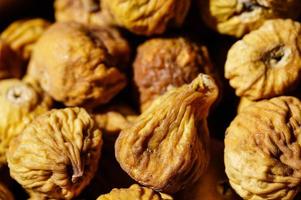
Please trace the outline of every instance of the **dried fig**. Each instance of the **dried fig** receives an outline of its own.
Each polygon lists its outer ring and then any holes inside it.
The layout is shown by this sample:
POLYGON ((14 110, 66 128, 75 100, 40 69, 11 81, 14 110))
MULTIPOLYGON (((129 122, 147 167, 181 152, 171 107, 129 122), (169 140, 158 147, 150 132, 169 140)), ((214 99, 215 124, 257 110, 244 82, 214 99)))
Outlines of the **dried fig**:
POLYGON ((249 106, 255 102, 257 101, 252 101, 245 97, 244 97, 242 98, 241 98, 238 105, 237 112, 241 112, 245 107, 249 106))
POLYGON ((136 184, 135 184, 131 186, 131 187, 123 189, 114 189, 109 193, 98 197, 97 200, 129 200, 127 199, 136 200, 172 200, 174 199, 170 196, 165 194, 161 194, 156 192, 151 189, 144 187, 142 187, 136 184))
POLYGON ((260 27, 265 21, 269 19, 282 18, 297 18, 301 12, 301 2, 298 0, 197 0, 199 1, 203 20, 208 26, 214 29, 220 33, 229 35, 237 37, 241 37, 247 33, 260 27))
POLYGON ((88 27, 74 22, 69 23, 56 23, 47 30, 36 44, 34 48, 32 58, 29 65, 29 70, 28 74, 36 78, 40 83, 42 88, 56 100, 62 102, 67 106, 77 106, 92 107, 106 103, 126 86, 126 77, 116 66, 112 61, 118 60, 117 55, 123 55, 123 49, 116 50, 119 43, 124 48, 129 49, 123 38, 113 38, 117 35, 107 37, 106 31, 110 31, 110 29, 92 27, 88 27))
POLYGON ((210 74, 212 73, 212 67, 206 47, 198 45, 182 37, 176 38, 165 38, 151 39, 139 46, 137 55, 133 65, 134 67, 134 79, 140 94, 140 103, 143 110, 149 106, 148 104, 158 96, 163 94, 171 87, 178 87, 186 83, 190 83, 200 72, 210 74))
POLYGON ((34 87, 27 83, 16 79, 8 79, 0 81, 0 142, 0 166, 6 163, 6 153, 8 149, 10 142, 18 135, 22 132, 25 127, 29 124, 32 119, 41 114, 47 111, 51 108, 52 102, 51 98, 40 91, 37 91, 34 87))
POLYGON ((177 26, 182 25, 190 6, 191 0, 151 0, 147 1, 133 0, 102 0, 101 3, 102 9, 110 15, 112 19, 112 23, 128 29, 130 31, 134 33, 142 35, 147 35, 160 34, 166 31, 168 25, 177 26))
POLYGON ((11 143, 8 153, 8 162, 11 176, 28 191, 43 195, 47 195, 47 199, 71 199, 77 196, 90 181, 96 172, 102 144, 101 131, 97 129, 92 119, 83 108, 73 107, 75 108, 67 108, 58 110, 54 109, 38 117, 30 123, 18 137, 11 143))
POLYGON ((236 95, 242 97, 246 97, 251 100, 256 100, 274 97, 283 94, 294 87, 298 82, 300 78, 301 60, 300 50, 301 44, 301 28, 300 23, 289 20, 276 19, 278 20, 270 20, 264 23, 264 25, 258 29, 248 34, 241 40, 234 44, 229 51, 225 67, 225 77, 230 80, 230 84, 236 91, 236 95))
POLYGON ((0 79, 13 78, 20 78, 22 74, 22 70, 23 64, 21 59, 10 47, 4 40, 0 39, 0 79))
POLYGON ((252 104, 252 106, 245 107, 235 118, 231 123, 226 132, 224 157, 226 173, 232 186, 243 199, 261 200, 268 199, 272 200, 287 199, 285 200, 293 199, 300 188, 301 177, 300 166, 300 139, 301 131, 300 127, 301 121, 301 101, 294 97, 283 96, 273 98, 269 100, 263 100, 252 104))
POLYGON ((14 198, 12 194, 6 186, 5 188, 5 185, 1 183, 0 184, 0 200, 14 200, 14 198))
POLYGON ((93 25, 107 26, 110 25, 111 21, 112 21, 111 16, 107 11, 102 9, 101 6, 101 1, 99 0, 55 0, 54 3, 55 13, 55 17, 57 21, 62 22, 76 21, 84 24, 93 25))
POLYGON ((240 199, 238 195, 234 192, 229 183, 226 175, 224 171, 223 155, 224 147, 223 143, 214 139, 210 139, 210 163, 208 169, 204 175, 200 177, 198 181, 193 185, 180 192, 178 195, 178 200, 198 200, 202 199, 207 200, 236 200, 240 199))
POLYGON ((201 73, 192 83, 184 85, 178 88, 172 89, 156 99, 147 110, 146 110, 136 119, 132 125, 122 130, 115 144, 115 155, 122 168, 134 179, 140 183, 156 190, 168 193, 173 193, 178 191, 186 186, 195 182, 206 169, 208 165, 209 159, 208 139, 209 135, 206 120, 209 109, 217 97, 219 91, 212 77, 201 73))
POLYGON ((7 42, 12 49, 21 57, 23 61, 28 61, 31 55, 32 50, 34 45, 47 28, 50 26, 50 22, 46 20, 39 18, 34 19, 20 20, 14 22, 7 27, 1 34, 0 38, 7 42))

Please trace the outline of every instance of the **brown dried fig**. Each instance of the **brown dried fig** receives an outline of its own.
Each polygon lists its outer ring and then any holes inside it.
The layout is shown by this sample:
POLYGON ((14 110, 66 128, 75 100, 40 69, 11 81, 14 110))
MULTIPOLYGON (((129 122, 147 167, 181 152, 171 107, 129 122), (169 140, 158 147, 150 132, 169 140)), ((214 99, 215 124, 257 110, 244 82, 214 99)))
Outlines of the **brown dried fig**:
POLYGON ((142 109, 147 108, 152 101, 158 96, 164 94, 170 87, 178 87, 186 83, 190 83, 200 73, 212 74, 212 67, 206 47, 198 45, 182 37, 176 38, 165 38, 151 39, 139 46, 137 55, 133 65, 134 67, 134 79, 140 94, 140 102, 142 109))
POLYGON ((10 47, 5 41, 0 38, 0 79, 13 78, 20 78, 22 74, 23 63, 21 59, 10 47))
POLYGON ((55 17, 57 21, 62 22, 76 21, 77 22, 89 25, 96 25, 105 26, 110 25, 111 21, 112 21, 111 16, 107 11, 107 10, 102 9, 101 2, 100 0, 55 0, 54 3, 55 13, 55 17))
POLYGON ((30 122, 33 119, 37 116, 47 111, 51 108, 52 102, 51 98, 42 92, 37 90, 31 85, 25 82, 15 79, 8 79, 0 81, 0 124, 0 167, 2 164, 6 164, 6 153, 8 149, 10 142, 18 135, 19 135, 30 122))
POLYGON ((226 132, 224 157, 226 173, 232 186, 243 199, 262 200, 266 199, 275 200, 284 199, 288 200, 293 199, 296 194, 299 190, 301 181, 300 156, 301 147, 300 142, 301 131, 300 127, 301 121, 301 102, 297 98, 281 96, 270 99, 257 102, 243 109, 235 118, 231 123, 226 132))
POLYGON ((281 95, 287 92, 293 88, 297 84, 300 79, 301 61, 301 55, 299 50, 301 47, 301 28, 300 23, 289 20, 276 19, 265 22, 263 26, 256 30, 248 34, 241 40, 234 44, 229 51, 225 67, 225 77, 230 80, 230 84, 236 91, 236 95, 242 97, 246 97, 251 100, 256 100, 268 98, 281 95))
POLYGON ((206 119, 211 106, 216 99, 218 94, 218 89, 212 77, 201 73, 191 84, 186 84, 178 88, 172 89, 156 99, 147 110, 146 110, 136 119, 132 125, 127 128, 122 130, 115 144, 115 155, 122 168, 134 179, 140 183, 156 190, 168 193, 173 193, 178 191, 186 186, 195 182, 206 169, 208 165, 209 159, 208 138, 209 136, 206 119))
POLYGON ((170 196, 165 194, 158 193, 154 191, 151 189, 144 187, 142 187, 136 184, 135 184, 131 186, 132 187, 121 189, 114 189, 109 193, 98 197, 97 200, 144 200, 172 200, 174 199, 170 196))
POLYGON ((14 198, 12 194, 9 190, 4 184, 0 182, 0 200, 14 200, 14 198))
POLYGON ((101 131, 97 129, 92 119, 83 108, 67 108, 58 110, 54 109, 38 117, 30 123, 18 137, 11 143, 8 153, 8 162, 11 176, 28 191, 47 196, 47 198, 62 199, 71 199, 77 196, 90 181, 96 172, 102 144, 101 131))
POLYGON ((20 20, 14 22, 11 24, 1 33, 0 38, 7 42, 12 49, 24 60, 22 61, 28 61, 31 55, 32 50, 34 45, 47 28, 50 26, 50 22, 40 18, 39 18, 34 19, 20 20))
POLYGON ((239 197, 230 186, 225 172, 223 160, 223 155, 224 147, 223 143, 214 139, 210 139, 210 163, 208 169, 204 175, 200 177, 198 181, 193 185, 180 192, 177 196, 178 196, 177 200, 198 200, 202 199, 207 200, 239 200, 239 197))
POLYGON ((185 18, 190 6, 191 0, 150 0, 146 1, 134 0, 102 0, 101 3, 102 9, 110 15, 112 19, 112 23, 128 29, 130 31, 137 34, 144 35, 148 35, 159 34, 164 33, 168 25, 177 26, 181 26, 185 18))
POLYGON ((199 1, 203 20, 208 26, 214 29, 220 33, 229 35, 237 37, 241 37, 247 33, 260 27, 265 21, 269 19, 282 18, 296 18, 301 12, 301 1, 297 0, 197 0, 199 1))
POLYGON ((124 48, 129 49, 125 40, 118 36, 121 35, 108 36, 110 29, 103 28, 89 27, 76 23, 56 23, 47 30, 35 45, 29 68, 29 75, 35 77, 40 83, 42 88, 56 100, 62 102, 67 106, 77 106, 92 107, 106 103, 120 91, 125 87, 127 81, 125 75, 118 69, 113 61, 120 59, 116 56, 127 54, 121 50, 124 48), (123 48, 117 49, 118 43, 123 48))

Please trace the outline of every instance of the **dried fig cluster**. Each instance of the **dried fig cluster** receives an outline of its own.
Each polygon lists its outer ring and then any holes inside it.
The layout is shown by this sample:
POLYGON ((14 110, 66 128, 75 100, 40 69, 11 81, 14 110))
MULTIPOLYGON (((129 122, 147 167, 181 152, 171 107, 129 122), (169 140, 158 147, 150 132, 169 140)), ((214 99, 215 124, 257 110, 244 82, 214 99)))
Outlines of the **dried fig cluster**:
POLYGON ((186 83, 190 83, 200 73, 212 74, 213 71, 211 62, 206 47, 198 45, 182 37, 176 38, 160 38, 147 40, 147 41, 138 47, 138 51, 133 65, 134 67, 134 79, 139 91, 140 99, 140 103, 143 111, 157 96, 164 94, 169 89, 173 87, 178 87, 186 83))
POLYGON ((130 199, 137 200, 173 200, 173 198, 168 195, 156 192, 151 189, 144 187, 142 187, 136 184, 135 184, 131 186, 131 187, 123 189, 114 189, 108 194, 102 195, 96 200, 126 200, 130 199))
POLYGON ((208 165, 209 159, 208 139, 209 135, 207 127, 206 120, 210 107, 217 97, 218 91, 217 87, 213 79, 207 75, 201 74, 190 84, 186 84, 178 88, 170 90, 155 100, 148 109, 141 114, 130 127, 122 130, 115 144, 115 155, 122 168, 134 179, 140 183, 154 189, 168 193, 175 193, 186 186, 195 182, 206 169, 208 165))
POLYGON ((227 60, 225 64, 225 77, 230 80, 230 84, 235 90, 237 96, 246 97, 251 100, 256 100, 274 97, 284 94, 295 87, 300 80, 301 60, 300 48, 301 46, 301 28, 300 23, 290 20, 277 19, 268 21, 257 30, 250 33, 241 40, 235 43, 228 52, 227 60))
POLYGON ((0 81, 0 142, 0 166, 6 163, 6 154, 9 147, 10 142, 14 140, 35 117, 51 109, 52 102, 51 98, 40 91, 35 89, 33 86, 23 81, 15 79, 7 79, 0 81))
POLYGON ((300 143, 299 139, 301 132, 300 126, 301 122, 301 104, 300 100, 294 97, 283 96, 273 98, 270 100, 263 100, 245 108, 237 115, 230 125, 227 130, 225 141, 225 162, 226 172, 229 178, 231 184, 238 194, 245 199, 293 199, 295 195, 299 192, 301 178, 300 173, 300 143))
POLYGON ((237 37, 241 37, 245 34, 260 27, 265 21, 269 19, 282 18, 296 18, 300 14, 301 2, 298 0, 197 0, 200 4, 200 9, 202 16, 203 20, 206 24, 220 33, 229 35, 237 37))
POLYGON ((10 146, 8 154, 8 160, 11 176, 21 184, 29 192, 55 199, 71 199, 79 195, 81 191, 91 180, 96 172, 102 144, 101 131, 97 129, 92 119, 83 108, 75 108, 54 109, 38 117, 29 125, 23 131, 13 142, 10 146))
POLYGON ((29 74, 38 80, 42 88, 56 100, 62 102, 67 106, 76 106, 93 107, 97 105, 106 103, 114 97, 119 91, 125 87, 127 81, 125 76, 116 65, 115 61, 119 59, 118 56, 127 56, 128 51, 127 43, 117 34, 110 35, 110 29, 90 27, 73 22, 67 23, 56 23, 49 28, 42 36, 35 46, 29 68, 29 74), (121 48, 117 49, 117 45, 121 43, 121 48))

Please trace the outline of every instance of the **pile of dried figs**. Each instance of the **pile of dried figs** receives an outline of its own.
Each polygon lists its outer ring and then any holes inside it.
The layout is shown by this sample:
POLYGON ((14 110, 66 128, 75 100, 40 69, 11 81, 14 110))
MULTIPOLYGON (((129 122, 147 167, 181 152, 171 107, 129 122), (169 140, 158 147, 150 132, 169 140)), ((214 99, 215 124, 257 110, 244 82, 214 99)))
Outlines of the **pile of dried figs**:
POLYGON ((0 33, 0 200, 28 199, 35 200, 69 199, 89 200, 283 200, 300 199, 301 177, 301 47, 301 0, 294 0, 54 0, 43 9, 52 15, 32 13, 32 17, 22 16, 4 25, 0 33))

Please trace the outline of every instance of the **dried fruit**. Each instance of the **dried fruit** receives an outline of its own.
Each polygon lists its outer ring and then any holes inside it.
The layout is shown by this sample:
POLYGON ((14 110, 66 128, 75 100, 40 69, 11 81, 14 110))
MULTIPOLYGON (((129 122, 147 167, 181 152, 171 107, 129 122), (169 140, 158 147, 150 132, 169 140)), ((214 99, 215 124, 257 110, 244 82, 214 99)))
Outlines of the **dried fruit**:
POLYGON ((201 73, 190 85, 186 84, 178 88, 172 89, 156 99, 147 110, 142 113, 131 126, 122 130, 115 144, 115 155, 122 168, 134 179, 140 183, 156 190, 168 193, 173 193, 178 191, 186 186, 195 182, 206 169, 208 164, 209 158, 208 139, 209 135, 206 120, 210 107, 217 97, 219 91, 212 77, 201 73))
POLYGON ((52 102, 51 98, 45 94, 41 91, 36 90, 33 86, 25 82, 15 79, 8 79, 0 81, 0 124, 0 166, 6 163, 6 153, 8 149, 10 142, 18 135, 22 132, 25 127, 29 124, 32 119, 41 114, 47 111, 51 108, 52 102))
POLYGON ((81 191, 90 181, 96 172, 102 144, 101 131, 97 129, 92 119, 83 108, 74 107, 56 110, 54 109, 38 117, 30 123, 20 135, 11 143, 8 153, 8 162, 11 176, 18 182, 28 191, 43 195, 47 195, 47 198, 62 199, 71 199, 77 196, 81 191))
POLYGON ((210 163, 208 169, 204 175, 200 177, 200 179, 193 185, 180 192, 178 195, 178 200, 198 200, 202 199, 207 200, 236 200, 240 199, 235 193, 231 187, 224 171, 223 155, 224 147, 223 143, 214 139, 210 139, 210 158, 211 156, 210 163))
POLYGON ((257 101, 252 101, 247 98, 244 97, 240 99, 239 104, 237 110, 237 112, 241 112, 244 108, 250 105, 255 102, 257 101))
POLYGON ((164 32, 168 25, 178 26, 182 25, 187 13, 190 6, 191 0, 151 0, 147 1, 131 0, 102 0, 101 5, 103 10, 111 15, 112 21, 111 23, 127 28, 128 30, 137 34, 146 35, 160 34, 164 32))
POLYGON ((142 106, 142 110, 148 107, 150 103, 158 96, 164 94, 170 87, 178 87, 186 83, 190 83, 200 72, 210 74, 212 73, 212 67, 206 47, 198 45, 182 37, 176 38, 165 38, 151 39, 139 46, 137 55, 134 64, 134 79, 140 93, 140 103, 142 106))
POLYGON ((131 187, 123 189, 114 189, 109 193, 104 195, 98 196, 100 197, 96 199, 99 200, 127 200, 131 199, 132 200, 172 200, 174 199, 170 196, 165 194, 161 194, 154 191, 148 188, 139 186, 140 185, 135 184, 131 186, 131 187))
POLYGON ((10 47, 4 40, 0 39, 0 79, 13 78, 17 78, 21 77, 22 71, 22 65, 23 67, 22 61, 19 57, 10 47))
POLYGON ((10 46, 24 61, 28 61, 31 55, 32 50, 34 45, 40 37, 49 26, 50 22, 40 18, 39 18, 34 19, 20 20, 14 22, 7 27, 1 34, 0 38, 7 42, 10 46))
POLYGON ((111 135, 115 136, 119 134, 121 130, 125 128, 131 124, 136 118, 136 113, 128 106, 124 104, 118 104, 106 108, 102 110, 93 112, 93 117, 98 127, 103 131, 104 135, 111 135))
POLYGON ((225 154, 224 154, 226 173, 232 186, 241 197, 245 199, 268 199, 272 200, 285 199, 293 199, 300 187, 301 178, 300 167, 300 143, 299 138, 301 134, 300 123, 301 125, 301 101, 294 97, 287 97, 283 96, 257 102, 245 108, 237 115, 228 128, 225 140, 225 154))
POLYGON ((5 185, 0 182, 0 200, 14 200, 14 198, 12 194, 5 185))
POLYGON ((55 0, 54 4, 55 10, 55 17, 57 21, 62 22, 76 21, 84 24, 105 26, 110 25, 110 24, 112 20, 110 15, 107 11, 102 9, 101 6, 100 0, 55 0))
POLYGON ((231 35, 236 37, 240 37, 249 32, 256 29, 262 25, 265 21, 269 19, 282 18, 296 18, 300 14, 301 2, 298 0, 199 0, 203 20, 206 24, 220 33, 225 34, 231 35))
POLYGON ((106 103, 126 86, 126 77, 116 66, 112 61, 120 59, 115 56, 122 54, 123 50, 116 50, 116 49, 121 40, 122 48, 127 43, 121 38, 113 38, 119 36, 115 35, 106 37, 107 33, 102 33, 110 30, 102 28, 89 27, 76 23, 56 23, 47 30, 36 44, 34 48, 32 57, 29 68, 29 74, 39 80, 42 88, 56 100, 62 102, 68 106, 76 106, 93 107, 97 105, 106 103))
POLYGON ((301 28, 300 23, 289 20, 276 19, 268 21, 261 27, 257 30, 250 33, 241 40, 234 44, 229 51, 225 67, 225 77, 230 80, 230 84, 236 91, 236 95, 242 97, 246 97, 251 100, 257 100, 281 95, 294 87, 298 82, 300 78, 301 60, 300 50, 301 44, 301 28))

